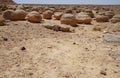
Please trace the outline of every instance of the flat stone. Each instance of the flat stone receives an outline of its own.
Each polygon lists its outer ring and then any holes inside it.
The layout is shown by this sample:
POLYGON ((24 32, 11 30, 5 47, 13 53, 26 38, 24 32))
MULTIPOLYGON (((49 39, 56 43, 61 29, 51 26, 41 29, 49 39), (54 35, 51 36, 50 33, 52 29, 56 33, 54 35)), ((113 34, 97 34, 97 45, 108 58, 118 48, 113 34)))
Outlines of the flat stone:
POLYGON ((53 28, 55 24, 54 24, 50 22, 49 23, 45 23, 41 25, 44 26, 44 27, 49 29, 53 29, 53 28))
POLYGON ((103 40, 110 42, 120 42, 120 33, 105 33, 103 36, 103 40))
POLYGON ((42 24, 42 26, 48 29, 50 29, 56 31, 69 32, 73 32, 75 30, 69 25, 65 25, 63 24, 59 25, 49 22, 51 23, 46 23, 42 24))

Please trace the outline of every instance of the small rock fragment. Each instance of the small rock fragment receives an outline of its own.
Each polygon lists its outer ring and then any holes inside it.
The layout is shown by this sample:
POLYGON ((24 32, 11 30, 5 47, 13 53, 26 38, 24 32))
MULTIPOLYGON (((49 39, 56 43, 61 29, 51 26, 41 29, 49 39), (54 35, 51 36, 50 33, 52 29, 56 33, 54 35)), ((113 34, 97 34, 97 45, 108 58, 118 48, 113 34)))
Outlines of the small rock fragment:
POLYGON ((24 47, 21 48, 22 52, 23 51, 27 49, 24 47))

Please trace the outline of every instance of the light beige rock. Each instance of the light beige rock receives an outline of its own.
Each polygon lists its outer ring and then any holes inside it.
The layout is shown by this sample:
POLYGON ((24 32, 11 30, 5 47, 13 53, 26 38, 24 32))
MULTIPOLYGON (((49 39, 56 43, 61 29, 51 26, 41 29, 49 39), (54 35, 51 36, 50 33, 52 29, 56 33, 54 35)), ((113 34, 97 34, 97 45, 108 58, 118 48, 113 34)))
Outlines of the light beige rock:
POLYGON ((120 33, 106 33, 103 35, 103 39, 104 41, 113 42, 120 42, 120 33))
POLYGON ((120 22, 120 15, 119 14, 114 16, 113 17, 110 21, 113 23, 115 23, 120 22))
POLYGON ((114 12, 110 11, 106 11, 105 14, 107 16, 111 19, 114 15, 114 12))
POLYGON ((48 22, 41 25, 48 29, 53 29, 53 28, 55 24, 51 23, 52 22, 48 22))
POLYGON ((24 5, 20 4, 22 5, 18 5, 16 8, 16 10, 24 10, 24 5))
POLYGON ((116 23, 116 24, 110 27, 108 31, 111 32, 120 32, 120 23, 116 23))
POLYGON ((53 16, 56 20, 60 20, 60 19, 63 14, 62 12, 55 12, 53 16))
POLYGON ((66 25, 62 24, 61 26, 60 24, 60 31, 65 32, 72 32, 74 30, 73 27, 72 29, 70 25, 66 25))
POLYGON ((87 9, 83 11, 92 18, 94 17, 94 15, 92 11, 93 10, 87 9))

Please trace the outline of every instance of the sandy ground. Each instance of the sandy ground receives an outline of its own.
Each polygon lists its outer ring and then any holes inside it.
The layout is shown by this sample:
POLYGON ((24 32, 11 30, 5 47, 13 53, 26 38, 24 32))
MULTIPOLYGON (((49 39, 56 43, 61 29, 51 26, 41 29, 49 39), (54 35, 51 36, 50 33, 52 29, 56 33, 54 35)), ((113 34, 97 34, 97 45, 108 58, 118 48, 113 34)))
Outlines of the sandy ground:
MULTIPOLYGON (((30 23, 26 21, 10 21, 4 26, 0 27, 0 78, 120 78, 120 43, 116 43, 103 41, 102 36, 104 32, 106 27, 112 25, 112 24, 108 22, 106 23, 94 23, 94 22, 90 25, 81 24, 77 27, 75 28, 75 32, 72 33, 68 32, 58 32, 44 28, 38 23, 39 24, 30 23), (93 28, 95 26, 101 26, 104 28, 100 31, 94 31, 93 28)), ((47 20, 45 21, 50 21, 55 23, 59 23, 59 21, 47 20)))

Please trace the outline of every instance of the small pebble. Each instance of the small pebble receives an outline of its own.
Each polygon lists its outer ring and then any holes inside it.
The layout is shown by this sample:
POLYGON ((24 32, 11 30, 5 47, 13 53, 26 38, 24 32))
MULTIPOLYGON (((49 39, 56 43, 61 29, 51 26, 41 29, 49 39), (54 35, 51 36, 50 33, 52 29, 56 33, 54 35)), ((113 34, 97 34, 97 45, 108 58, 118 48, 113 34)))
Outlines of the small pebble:
POLYGON ((7 38, 3 38, 4 41, 8 41, 8 39, 7 38))
POLYGON ((21 48, 22 52, 23 51, 27 49, 24 47, 21 48))
POLYGON ((99 73, 105 76, 107 75, 106 71, 104 70, 103 70, 99 73))

